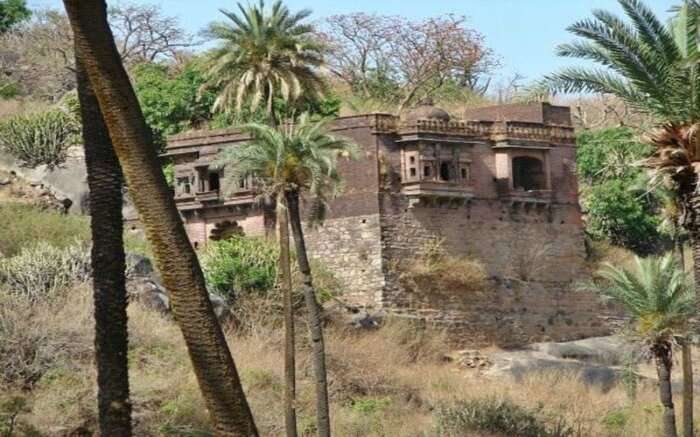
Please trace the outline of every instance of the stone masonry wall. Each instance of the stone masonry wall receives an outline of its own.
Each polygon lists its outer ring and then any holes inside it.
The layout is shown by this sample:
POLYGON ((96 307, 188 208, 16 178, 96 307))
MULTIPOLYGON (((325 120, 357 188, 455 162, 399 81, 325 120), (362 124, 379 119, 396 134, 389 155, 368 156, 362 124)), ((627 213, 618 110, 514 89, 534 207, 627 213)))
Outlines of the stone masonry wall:
POLYGON ((380 300, 384 282, 381 257, 381 241, 378 214, 325 220, 321 227, 313 229, 306 227, 305 235, 310 256, 320 260, 342 283, 344 292, 342 299, 349 304, 363 306, 372 306, 380 300))
POLYGON ((437 323, 450 327, 463 342, 481 345, 494 343, 504 347, 521 345, 536 340, 564 340, 609 333, 610 326, 606 321, 614 315, 594 294, 573 291, 575 283, 585 272, 584 237, 576 205, 552 205, 551 211, 546 207, 513 210, 507 203, 493 200, 475 200, 468 206, 457 208, 441 207, 437 205, 400 209, 401 200, 384 200, 388 206, 382 216, 382 248, 386 279, 381 306, 394 313, 437 323), (488 285, 478 292, 453 289, 427 292, 402 279, 401 262, 421 256, 428 243, 441 241, 445 250, 453 256, 465 256, 481 262, 486 268, 489 278, 488 285))

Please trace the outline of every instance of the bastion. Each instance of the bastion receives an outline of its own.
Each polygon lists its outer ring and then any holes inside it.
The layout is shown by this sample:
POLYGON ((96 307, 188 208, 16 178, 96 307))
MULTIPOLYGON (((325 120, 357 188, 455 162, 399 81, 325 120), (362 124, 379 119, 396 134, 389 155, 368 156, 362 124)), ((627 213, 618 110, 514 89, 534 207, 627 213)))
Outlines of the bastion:
MULTIPOLYGON (((341 162, 340 171, 344 181, 341 193, 330 203, 327 215, 321 226, 306 227, 310 255, 321 259, 343 284, 343 300, 350 304, 444 325, 468 343, 512 346, 540 340, 567 340, 609 333, 612 312, 595 295, 574 291, 576 282, 586 276, 586 256, 576 176, 576 143, 569 108, 542 103, 523 105, 506 105, 469 109, 454 117, 434 105, 421 105, 401 115, 376 113, 337 118, 330 126, 333 134, 353 139, 361 151, 357 160, 341 162), (483 266, 487 277, 481 290, 459 287, 427 290, 406 282, 401 267, 438 247, 449 256, 474 260, 483 266)), ((234 234, 263 235, 274 227, 274 216, 261 204, 252 176, 240 180, 234 192, 224 195, 221 182, 227 169, 214 169, 212 163, 220 149, 245 142, 247 137, 235 129, 189 132, 169 138, 164 156, 175 164, 175 200, 193 245, 200 248, 234 234)))

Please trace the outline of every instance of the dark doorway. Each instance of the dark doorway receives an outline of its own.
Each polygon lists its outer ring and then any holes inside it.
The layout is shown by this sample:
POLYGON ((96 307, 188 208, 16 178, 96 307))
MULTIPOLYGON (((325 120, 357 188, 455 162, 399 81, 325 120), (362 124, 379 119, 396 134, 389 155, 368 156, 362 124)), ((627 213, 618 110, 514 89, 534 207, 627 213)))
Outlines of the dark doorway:
POLYGON ((450 179, 450 164, 445 162, 440 164, 440 180, 445 181, 449 181, 450 179))
POLYGON ((220 188, 220 177, 218 172, 209 172, 208 177, 209 187, 209 191, 218 191, 220 188))
POLYGON ((513 176, 513 185, 514 189, 519 190, 531 191, 534 190, 542 190, 546 189, 546 177, 542 161, 536 158, 530 157, 517 157, 512 160, 513 176))

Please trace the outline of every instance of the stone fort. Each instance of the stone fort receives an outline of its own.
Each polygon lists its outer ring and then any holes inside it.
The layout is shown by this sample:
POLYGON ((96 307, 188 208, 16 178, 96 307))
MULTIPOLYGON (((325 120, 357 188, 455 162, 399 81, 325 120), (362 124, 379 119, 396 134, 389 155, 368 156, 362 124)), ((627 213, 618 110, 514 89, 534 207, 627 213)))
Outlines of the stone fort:
MULTIPOLYGON (((408 317, 447 325, 473 344, 516 345, 542 339, 563 340, 608 333, 609 309, 591 294, 573 291, 573 283, 585 273, 585 248, 575 171, 575 136, 568 107, 541 104, 507 105, 468 109, 457 117, 427 103, 399 115, 376 113, 337 118, 330 126, 334 134, 350 138, 362 149, 357 160, 340 162, 345 188, 332 202, 322 226, 306 229, 310 256, 320 258, 344 285, 344 300, 354 305, 377 308, 408 317), (487 272, 490 286, 481 291, 447 290, 432 293, 406 286, 395 266, 420 256, 434 242, 439 242, 448 254, 480 260, 487 272)), ((170 138, 164 155, 175 163, 175 199, 191 241, 197 248, 235 233, 262 235, 274 225, 274 219, 261 205, 251 179, 241 180, 235 192, 225 197, 220 189, 223 173, 209 167, 219 150, 247 140, 239 131, 229 130, 187 132, 170 138)))

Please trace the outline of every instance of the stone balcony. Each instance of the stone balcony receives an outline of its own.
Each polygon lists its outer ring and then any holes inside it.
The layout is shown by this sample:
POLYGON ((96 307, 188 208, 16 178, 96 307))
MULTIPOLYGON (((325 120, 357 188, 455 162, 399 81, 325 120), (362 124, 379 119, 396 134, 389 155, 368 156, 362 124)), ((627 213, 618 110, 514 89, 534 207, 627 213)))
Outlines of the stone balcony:
POLYGON ((420 204, 428 205, 437 204, 447 204, 451 206, 459 206, 465 204, 474 197, 473 189, 469 186, 460 183, 439 181, 408 181, 402 183, 401 193, 409 198, 410 207, 420 204))

